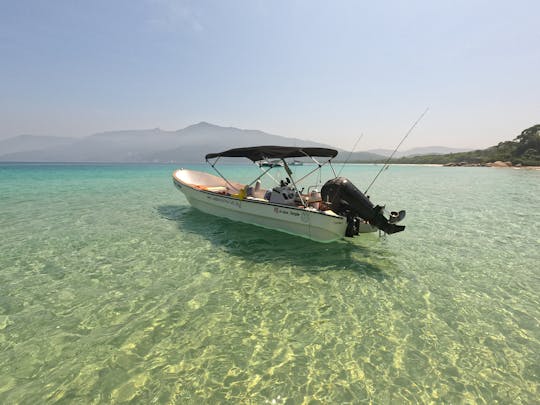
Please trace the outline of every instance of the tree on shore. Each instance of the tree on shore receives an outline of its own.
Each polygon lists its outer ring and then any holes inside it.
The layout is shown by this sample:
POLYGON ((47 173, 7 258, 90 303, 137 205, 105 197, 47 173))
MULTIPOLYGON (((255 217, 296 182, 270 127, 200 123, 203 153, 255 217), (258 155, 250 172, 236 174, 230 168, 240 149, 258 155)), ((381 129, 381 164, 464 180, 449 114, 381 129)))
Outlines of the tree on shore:
POLYGON ((394 163, 438 164, 479 164, 481 165, 497 161, 506 161, 510 162, 514 165, 535 166, 540 166, 540 123, 522 131, 521 134, 511 141, 505 141, 483 150, 478 150, 467 152, 438 155, 425 155, 395 159, 390 162, 394 163))

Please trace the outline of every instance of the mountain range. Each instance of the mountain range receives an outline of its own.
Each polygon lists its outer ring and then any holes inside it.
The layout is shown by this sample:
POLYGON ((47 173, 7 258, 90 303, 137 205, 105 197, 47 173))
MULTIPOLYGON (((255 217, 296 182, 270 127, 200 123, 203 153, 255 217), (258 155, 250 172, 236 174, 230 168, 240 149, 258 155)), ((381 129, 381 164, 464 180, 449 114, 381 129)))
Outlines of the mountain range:
MULTIPOLYGON (((75 138, 52 136, 20 135, 0 141, 0 161, 9 162, 121 162, 142 163, 146 162, 165 163, 203 163, 205 154, 240 147, 263 145, 303 146, 333 148, 332 146, 315 142, 269 134, 258 130, 248 130, 214 125, 206 122, 201 122, 176 131, 166 131, 159 129, 115 131, 99 133, 80 138, 75 138)), ((350 156, 350 161, 371 161, 380 160, 391 154, 390 150, 379 149, 363 152, 355 152, 350 156)), ((449 153, 449 151, 458 151, 442 147, 431 147, 429 148, 419 148, 397 154, 395 156, 409 156, 414 154, 437 153, 449 153)), ((343 161, 349 157, 349 152, 336 148, 341 153, 337 156, 343 161)))
MULTIPOLYGON (((427 147, 419 147, 411 149, 404 151, 398 151, 394 154, 393 158, 406 157, 404 156, 410 157, 424 155, 445 154, 465 152, 472 150, 469 148, 454 148, 439 146, 429 146, 427 147)), ((384 149, 371 149, 373 150, 368 150, 368 152, 387 157, 391 156, 394 150, 384 149)))

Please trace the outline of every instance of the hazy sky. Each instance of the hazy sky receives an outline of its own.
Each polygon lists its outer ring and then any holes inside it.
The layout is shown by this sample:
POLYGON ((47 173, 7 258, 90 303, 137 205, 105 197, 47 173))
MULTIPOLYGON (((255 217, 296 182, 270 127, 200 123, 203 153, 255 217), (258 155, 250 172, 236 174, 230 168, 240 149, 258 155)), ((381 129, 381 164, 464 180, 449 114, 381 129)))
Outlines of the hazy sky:
POLYGON ((365 134, 357 149, 394 147, 427 106, 431 109, 401 149, 430 145, 465 147, 485 147, 517 136, 523 129, 540 122, 540 1, 457 0, 449 1, 288 1, 74 0, 0 0, 0 139, 22 133, 79 136, 107 130, 153 128, 175 130, 203 120, 220 125, 261 130, 280 135, 318 141, 350 149, 360 134, 365 134))

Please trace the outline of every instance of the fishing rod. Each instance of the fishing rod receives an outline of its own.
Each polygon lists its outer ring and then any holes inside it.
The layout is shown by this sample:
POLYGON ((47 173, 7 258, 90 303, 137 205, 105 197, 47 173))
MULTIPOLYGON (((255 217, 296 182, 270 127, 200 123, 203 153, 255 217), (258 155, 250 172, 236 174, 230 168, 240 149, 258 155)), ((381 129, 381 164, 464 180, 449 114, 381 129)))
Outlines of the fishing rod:
POLYGON ((410 128, 402 139, 392 153, 388 158, 384 164, 365 191, 364 194, 368 194, 367 193, 376 180, 385 168, 387 168, 388 164, 393 157, 394 155, 402 144, 410 134, 416 126, 422 119, 425 116, 429 109, 429 107, 425 109, 425 110, 414 123, 410 128))
POLYGON ((355 150, 357 145, 363 136, 363 134, 361 134, 357 139, 355 143, 346 160, 344 161, 342 166, 337 176, 335 177, 339 177, 346 164, 350 159, 352 155, 355 150))

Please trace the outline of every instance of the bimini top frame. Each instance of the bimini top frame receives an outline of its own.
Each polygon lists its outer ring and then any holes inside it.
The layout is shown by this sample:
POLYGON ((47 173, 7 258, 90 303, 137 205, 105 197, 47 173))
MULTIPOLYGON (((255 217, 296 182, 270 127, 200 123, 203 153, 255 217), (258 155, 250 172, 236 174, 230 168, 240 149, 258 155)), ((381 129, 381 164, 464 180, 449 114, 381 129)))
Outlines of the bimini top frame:
MULTIPOLYGON (((339 153, 335 150, 326 148, 306 147, 270 146, 257 146, 253 147, 236 148, 217 153, 210 153, 205 156, 206 160, 221 178, 235 189, 236 189, 219 171, 215 166, 221 157, 244 157, 249 159, 254 162, 271 159, 279 159, 283 162, 283 166, 293 184, 294 188, 298 191, 297 183, 299 183, 316 171, 321 169, 325 164, 329 164, 336 178, 337 176, 331 161, 339 153), (317 167, 296 181, 292 176, 292 172, 285 159, 288 158, 297 158, 299 157, 308 157, 316 163, 317 167), (329 159, 321 163, 314 157, 322 157, 329 159)), ((270 171, 273 167, 269 167, 267 170, 263 171, 261 175, 254 179, 248 186, 250 186, 270 171)), ((307 204, 300 197, 304 206, 307 204)))

